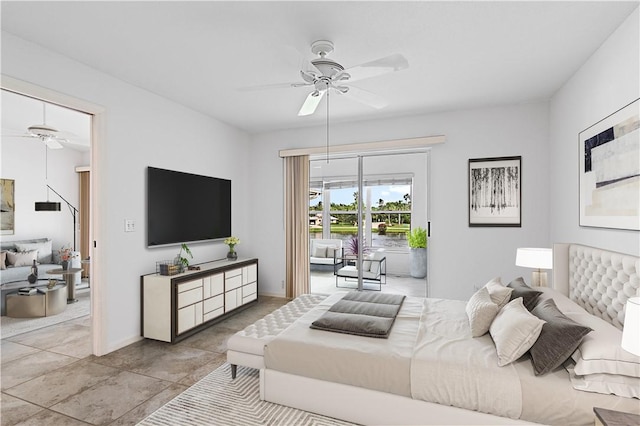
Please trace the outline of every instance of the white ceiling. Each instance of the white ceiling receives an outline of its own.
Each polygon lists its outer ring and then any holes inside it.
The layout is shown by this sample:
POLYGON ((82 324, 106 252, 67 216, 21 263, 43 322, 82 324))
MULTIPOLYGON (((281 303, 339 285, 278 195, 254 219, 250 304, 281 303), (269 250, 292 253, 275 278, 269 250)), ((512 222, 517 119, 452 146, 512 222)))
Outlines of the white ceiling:
POLYGON ((387 98, 389 106, 379 111, 344 98, 331 98, 331 121, 364 120, 403 115, 549 99, 638 5, 638 0, 622 2, 605 1, 531 2, 347 2, 25 2, 2 2, 2 29, 95 68, 252 133, 320 124, 326 119, 324 101, 313 116, 297 117, 297 112, 309 92, 308 88, 283 88, 254 91, 238 90, 251 86, 300 81, 301 57, 314 58, 308 47, 317 39, 333 40, 336 51, 330 56, 346 68, 398 52, 407 57, 410 68, 353 84, 387 98))

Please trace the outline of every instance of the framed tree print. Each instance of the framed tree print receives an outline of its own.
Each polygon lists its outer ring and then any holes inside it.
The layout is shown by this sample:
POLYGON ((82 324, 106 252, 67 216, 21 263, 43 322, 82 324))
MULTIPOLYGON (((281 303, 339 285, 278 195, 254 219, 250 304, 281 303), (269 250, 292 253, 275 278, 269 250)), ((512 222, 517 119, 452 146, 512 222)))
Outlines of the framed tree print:
POLYGON ((15 183, 13 179, 0 179, 0 235, 13 235, 15 231, 15 204, 14 200, 15 198, 14 189, 15 183))
POLYGON ((469 189, 468 193, 469 207, 469 227, 521 227, 521 177, 522 173, 521 156, 507 157, 469 159, 468 168, 468 175, 469 189))
POLYGON ((632 230, 640 230, 640 127, 639 108, 640 100, 636 100, 579 133, 579 225, 584 226, 632 230))

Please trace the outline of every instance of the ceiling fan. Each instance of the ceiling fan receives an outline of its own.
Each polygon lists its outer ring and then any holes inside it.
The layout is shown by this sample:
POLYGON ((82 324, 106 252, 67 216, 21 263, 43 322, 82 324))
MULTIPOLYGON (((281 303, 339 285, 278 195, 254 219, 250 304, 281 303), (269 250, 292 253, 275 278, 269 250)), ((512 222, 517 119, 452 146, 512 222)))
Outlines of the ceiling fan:
MULTIPOLYGON (((383 108, 389 104, 379 95, 351 85, 350 83, 396 71, 408 68, 408 61, 402 54, 395 54, 346 69, 339 63, 327 56, 335 50, 332 42, 327 40, 319 40, 312 43, 311 52, 319 57, 307 62, 300 72, 303 82, 288 83, 283 86, 298 87, 312 87, 313 91, 309 93, 298 113, 299 117, 313 114, 324 96, 330 91, 377 109, 383 108)), ((272 85, 267 87, 280 87, 284 85, 272 85)))
POLYGON ((27 132, 15 135, 7 135, 7 136, 31 138, 37 138, 46 145, 50 149, 63 149, 61 142, 69 142, 69 140, 62 137, 63 133, 51 126, 46 124, 46 103, 43 102, 43 123, 30 125, 27 129, 27 132))

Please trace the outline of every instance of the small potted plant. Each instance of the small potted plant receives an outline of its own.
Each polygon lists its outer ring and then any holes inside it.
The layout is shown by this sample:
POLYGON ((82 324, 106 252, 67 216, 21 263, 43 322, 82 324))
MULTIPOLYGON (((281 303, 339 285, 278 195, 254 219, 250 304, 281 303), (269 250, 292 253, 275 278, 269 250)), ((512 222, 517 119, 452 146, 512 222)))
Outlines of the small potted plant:
POLYGON ((383 222, 383 223, 378 224, 378 234, 381 235, 386 235, 387 227, 386 223, 383 222))
POLYGON ((425 229, 420 227, 418 227, 406 233, 408 242, 410 249, 410 275, 415 278, 424 278, 427 274, 427 233, 425 229))
POLYGON ((229 251, 227 254, 227 259, 233 261, 237 260, 237 253, 235 250, 235 245, 239 244, 240 240, 236 237, 232 236, 225 239, 223 242, 229 246, 229 251))
POLYGON ((190 250, 187 245, 187 244, 182 243, 184 244, 181 244, 181 248, 179 254, 177 255, 175 263, 179 265, 182 271, 188 268, 189 264, 189 259, 185 257, 182 254, 184 250, 185 255, 188 255, 193 260, 193 256, 190 250))

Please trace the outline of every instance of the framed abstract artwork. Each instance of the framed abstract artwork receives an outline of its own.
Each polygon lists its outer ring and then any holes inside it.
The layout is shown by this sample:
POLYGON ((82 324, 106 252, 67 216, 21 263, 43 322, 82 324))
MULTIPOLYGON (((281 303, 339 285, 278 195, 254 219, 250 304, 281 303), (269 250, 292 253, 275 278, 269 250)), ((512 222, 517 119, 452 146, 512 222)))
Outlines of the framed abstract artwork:
POLYGON ((640 230, 640 117, 639 110, 640 100, 636 100, 579 133, 579 225, 583 226, 630 230, 640 230))
POLYGON ((11 179, 0 179, 0 235, 12 235, 15 231, 15 199, 14 188, 15 182, 11 179))
POLYGON ((521 227, 521 181, 522 171, 521 156, 491 158, 470 159, 468 164, 469 202, 469 227, 521 227))

